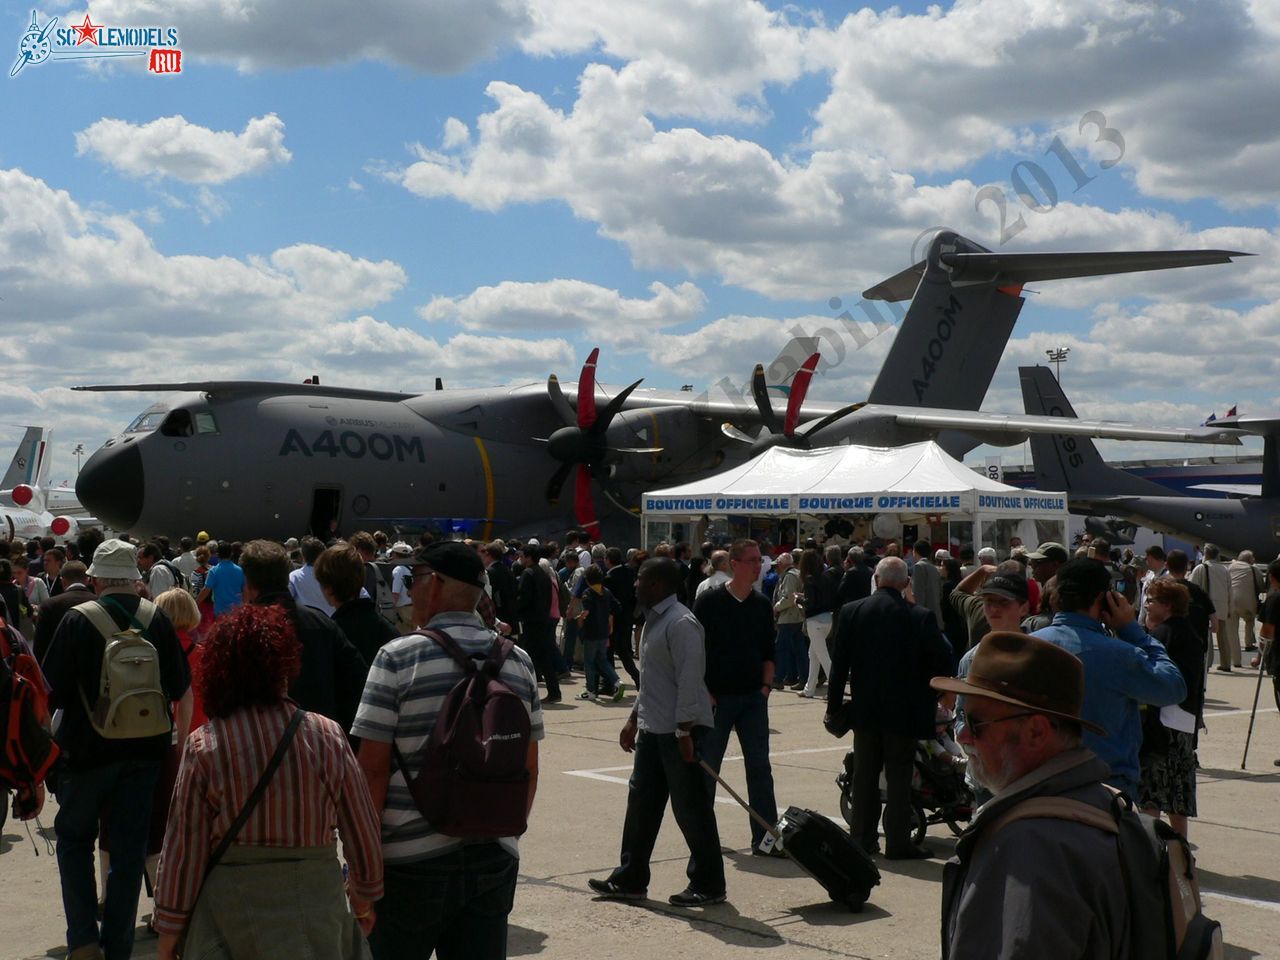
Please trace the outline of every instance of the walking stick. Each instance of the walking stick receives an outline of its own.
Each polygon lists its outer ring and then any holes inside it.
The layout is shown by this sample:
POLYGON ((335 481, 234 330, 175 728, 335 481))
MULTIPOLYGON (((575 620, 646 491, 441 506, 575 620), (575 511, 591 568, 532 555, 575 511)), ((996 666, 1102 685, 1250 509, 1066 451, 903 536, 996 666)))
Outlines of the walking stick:
POLYGON ((1257 681, 1246 742, 1242 758, 1241 771, 1245 770, 1249 746, 1254 725, 1266 659, 1264 651, 1260 646, 1259 653, 1259 664, 1257 681))

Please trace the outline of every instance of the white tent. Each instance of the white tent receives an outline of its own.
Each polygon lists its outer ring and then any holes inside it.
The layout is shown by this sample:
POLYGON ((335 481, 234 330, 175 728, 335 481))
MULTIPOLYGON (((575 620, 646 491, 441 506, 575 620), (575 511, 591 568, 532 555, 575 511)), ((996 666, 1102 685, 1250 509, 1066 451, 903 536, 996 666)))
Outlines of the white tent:
MULTIPOLYGON (((1063 524, 1057 538, 1066 535, 1067 501, 1064 493, 1045 493, 1008 486, 964 466, 931 441, 891 448, 846 445, 807 451, 776 447, 741 465, 702 480, 644 494, 641 507, 649 530, 649 520, 736 515, 784 517, 891 514, 903 521, 929 517, 935 521, 1045 521, 1063 524)), ((1037 523, 1033 530, 1052 530, 1048 524, 1037 523)), ((993 539, 979 534, 979 546, 993 539)))

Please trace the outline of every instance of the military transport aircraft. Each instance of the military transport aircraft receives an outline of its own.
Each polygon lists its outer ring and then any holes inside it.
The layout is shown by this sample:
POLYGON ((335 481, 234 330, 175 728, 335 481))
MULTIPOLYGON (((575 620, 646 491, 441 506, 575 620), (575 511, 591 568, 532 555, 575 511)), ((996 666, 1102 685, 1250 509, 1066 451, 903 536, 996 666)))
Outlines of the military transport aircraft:
MULTIPOLYGON (((1079 436, 1040 434, 1030 440, 1037 485, 1047 489, 1067 491, 1071 511, 1113 515, 1200 544, 1211 541, 1232 554, 1250 548, 1260 559, 1271 555, 1280 544, 1280 470, 1277 442, 1280 420, 1232 417, 1212 422, 1264 436, 1262 496, 1255 498, 1200 497, 1175 494, 1167 487, 1107 465, 1092 442, 1079 436)), ((1019 367, 1024 406, 1029 414, 1072 419, 1076 413, 1047 366, 1019 367)))
POLYGON ((28 426, 0 483, 0 540, 26 540, 48 536, 74 537, 85 524, 81 519, 61 515, 49 509, 47 479, 50 463, 47 453, 51 432, 41 427, 28 426))
MULTIPOLYGON (((468 519, 478 537, 522 535, 578 525, 598 530, 600 494, 609 531, 635 539, 634 516, 628 508, 644 489, 703 476, 769 445, 819 446, 844 442, 895 445, 940 435, 961 451, 982 442, 1015 444, 1034 431, 1062 430, 1061 419, 977 413, 1022 305, 1021 287, 1027 282, 1231 262, 1232 251, 997 254, 948 230, 935 236, 926 259, 865 293, 868 299, 911 302, 867 402, 843 405, 806 402, 806 387, 818 359, 800 354, 782 372, 791 385, 785 412, 779 415, 759 370, 752 380, 752 398, 638 389, 640 380, 614 393, 596 384, 593 350, 569 399, 554 374, 544 383, 412 394, 325 385, 230 381, 85 386, 77 390, 179 393, 148 408, 86 461, 75 488, 82 503, 115 529, 176 535, 204 528, 220 536, 289 536, 308 529, 319 535, 382 524, 433 518, 468 519), (572 509, 560 505, 562 489, 573 475, 572 509)), ((1081 421, 1071 427, 1085 436, 1233 443, 1231 431, 1203 427, 1177 430, 1081 421)))

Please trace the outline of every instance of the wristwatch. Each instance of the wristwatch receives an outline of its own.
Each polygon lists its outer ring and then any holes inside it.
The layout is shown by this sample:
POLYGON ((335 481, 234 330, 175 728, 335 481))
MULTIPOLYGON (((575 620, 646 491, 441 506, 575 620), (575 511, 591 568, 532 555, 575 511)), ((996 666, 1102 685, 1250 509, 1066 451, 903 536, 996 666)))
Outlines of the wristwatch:
POLYGON ((674 735, 678 738, 686 738, 690 736, 691 732, 687 730, 680 728, 676 728, 674 735))

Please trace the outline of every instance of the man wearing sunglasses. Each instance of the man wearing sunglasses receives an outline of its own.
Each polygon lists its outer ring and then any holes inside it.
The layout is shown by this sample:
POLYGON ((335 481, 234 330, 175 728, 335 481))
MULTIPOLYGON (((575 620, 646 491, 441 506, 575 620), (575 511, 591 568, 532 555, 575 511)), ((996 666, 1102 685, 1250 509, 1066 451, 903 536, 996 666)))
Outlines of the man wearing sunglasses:
POLYGON ((1047 959, 1124 957, 1128 942, 1127 898, 1114 837, 1092 825, 1045 816, 1005 819, 1016 806, 1032 798, 1070 798, 1109 812, 1112 794, 1101 783, 1111 773, 1108 765, 1081 743, 1083 729, 1104 737, 1104 729, 1082 718, 1084 667, 1077 657, 1049 641, 1014 632, 992 632, 979 643, 966 679, 935 677, 930 684, 937 691, 965 695, 968 717, 958 739, 969 758, 969 769, 993 794, 957 842, 956 855, 944 866, 942 943, 944 960, 969 960, 1034 956, 1047 959))

